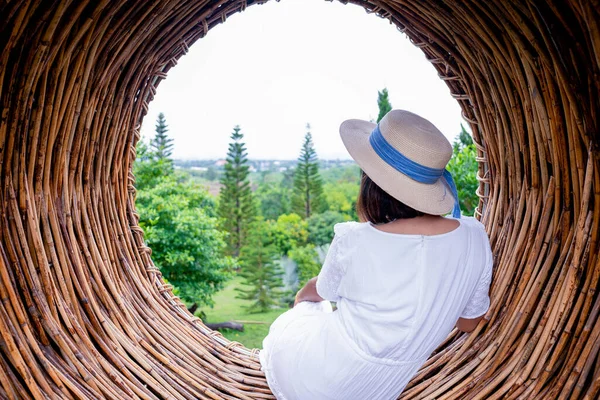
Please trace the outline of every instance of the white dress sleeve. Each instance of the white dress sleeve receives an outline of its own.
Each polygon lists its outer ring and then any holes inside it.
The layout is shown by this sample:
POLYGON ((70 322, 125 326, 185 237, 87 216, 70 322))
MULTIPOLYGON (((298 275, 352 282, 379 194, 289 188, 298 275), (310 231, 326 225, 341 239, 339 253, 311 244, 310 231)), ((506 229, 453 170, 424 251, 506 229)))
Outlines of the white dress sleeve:
POLYGON ((340 300, 338 293, 338 289, 342 279, 346 271, 346 266, 341 263, 339 255, 344 246, 342 239, 352 228, 356 224, 355 222, 339 223, 334 226, 335 235, 330 246, 320 272, 317 279, 316 289, 319 296, 329 301, 336 302, 340 300))
POLYGON ((492 278, 493 266, 493 256, 489 250, 485 268, 473 293, 461 315, 461 318, 470 319, 478 318, 486 313, 490 306, 489 290, 492 278))

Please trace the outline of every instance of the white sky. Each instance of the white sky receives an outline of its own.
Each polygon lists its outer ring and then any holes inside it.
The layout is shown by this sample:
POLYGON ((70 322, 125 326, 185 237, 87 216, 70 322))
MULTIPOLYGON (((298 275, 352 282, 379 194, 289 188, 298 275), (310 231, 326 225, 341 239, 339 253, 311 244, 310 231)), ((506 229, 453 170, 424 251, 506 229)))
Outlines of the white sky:
POLYGON ((412 111, 430 120, 452 141, 460 129, 461 117, 460 108, 423 53, 388 21, 366 13, 361 7, 320 0, 284 0, 250 7, 245 11, 232 16, 225 23, 212 29, 204 39, 200 39, 169 73, 167 79, 160 84, 142 127, 142 136, 153 137, 157 113, 164 112, 174 144, 173 157, 183 159, 225 158, 233 125, 240 124, 250 159, 296 159, 305 133, 305 124, 310 123, 318 157, 325 159, 349 158, 339 136, 338 126, 344 119, 355 118, 370 120, 378 117, 377 91, 387 86, 393 107, 412 111))

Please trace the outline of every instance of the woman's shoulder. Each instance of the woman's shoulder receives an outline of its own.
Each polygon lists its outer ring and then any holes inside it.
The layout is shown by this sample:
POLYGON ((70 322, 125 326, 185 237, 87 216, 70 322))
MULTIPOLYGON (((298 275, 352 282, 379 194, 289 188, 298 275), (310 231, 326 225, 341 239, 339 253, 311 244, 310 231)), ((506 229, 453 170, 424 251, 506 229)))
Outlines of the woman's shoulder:
POLYGON ((477 238, 478 242, 485 248, 487 253, 491 254, 491 250, 489 238, 485 226, 479 220, 474 217, 461 217, 461 224, 465 226, 470 230, 472 237, 477 238))
POLYGON ((361 228, 361 227, 365 225, 365 223, 358 222, 354 221, 348 221, 346 222, 338 223, 334 225, 334 232, 337 237, 341 237, 346 235, 351 232, 361 228))
POLYGON ((460 221, 461 225, 463 225, 471 229, 477 230, 485 232, 485 227, 477 218, 469 216, 461 216, 460 221))

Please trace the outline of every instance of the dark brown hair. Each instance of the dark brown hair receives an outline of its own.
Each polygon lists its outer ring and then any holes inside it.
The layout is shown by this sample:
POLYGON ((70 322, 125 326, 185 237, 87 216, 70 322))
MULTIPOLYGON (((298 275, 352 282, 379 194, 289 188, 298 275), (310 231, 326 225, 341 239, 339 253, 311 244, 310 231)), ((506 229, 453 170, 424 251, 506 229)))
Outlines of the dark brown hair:
POLYGON ((357 201, 356 207, 358 216, 360 220, 366 222, 368 221, 377 224, 390 222, 397 219, 405 219, 412 218, 424 215, 424 213, 416 210, 408 206, 391 196, 381 188, 374 182, 362 170, 360 190, 357 201))

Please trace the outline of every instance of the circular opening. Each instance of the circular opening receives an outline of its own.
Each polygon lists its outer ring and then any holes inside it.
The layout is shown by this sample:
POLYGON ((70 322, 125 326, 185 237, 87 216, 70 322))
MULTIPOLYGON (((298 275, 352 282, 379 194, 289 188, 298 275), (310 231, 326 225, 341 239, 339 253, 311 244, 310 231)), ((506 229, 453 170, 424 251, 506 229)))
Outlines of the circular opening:
MULTIPOLYGON (((187 213, 190 202, 181 202, 181 197, 206 196, 199 190, 189 193, 187 184, 174 191, 171 186, 148 184, 148 176, 162 160, 148 160, 146 147, 161 123, 167 125, 175 171, 169 168, 169 177, 184 172, 192 182, 206 185, 218 204, 227 147, 233 127, 239 124, 248 155, 249 179, 259 215, 268 222, 265 229, 278 231, 276 263, 282 266, 284 290, 290 295, 270 295, 268 300, 282 305, 278 313, 284 312, 299 287, 297 260, 311 253, 322 264, 335 223, 357 218, 354 210, 360 179, 357 167, 348 178, 351 160, 338 134, 340 121, 350 118, 378 119, 377 93, 384 85, 395 108, 407 109, 428 117, 457 145, 462 145, 457 138, 463 121, 458 105, 421 51, 386 20, 367 14, 360 8, 314 1, 281 4, 273 2, 235 16, 193 46, 169 73, 149 107, 141 130, 146 146, 138 153, 135 170, 137 191, 136 208, 141 217, 140 225, 147 233, 146 244, 153 249, 152 259, 178 295, 210 327, 222 322, 249 321, 242 332, 225 330, 224 335, 249 347, 260 348, 277 311, 250 314, 245 310, 253 301, 239 299, 240 293, 231 289, 249 289, 242 277, 224 282, 225 290, 214 292, 221 281, 220 274, 195 273, 186 262, 194 257, 204 270, 211 266, 217 272, 226 264, 213 248, 218 240, 195 241, 214 256, 204 262, 202 255, 192 249, 194 229, 186 229, 186 219, 175 217, 187 213), (303 213, 291 207, 293 171, 307 129, 311 132, 320 167, 320 176, 328 213, 305 220, 299 218, 303 213), (312 233, 286 237, 281 233, 291 230, 312 233), (313 225, 329 223, 316 233, 313 225), (181 209, 161 206, 165 204, 181 204, 181 209), (344 180, 334 173, 344 167, 344 180), (294 224, 290 219, 293 212, 300 215, 294 224), (302 31, 308 20, 311 26, 310 32, 302 31), (187 254, 186 261, 171 254, 187 254), (212 299, 216 303, 214 308, 204 305, 212 299), (163 111, 166 123, 156 119, 163 111), (181 226, 174 226, 173 220, 181 220, 181 226), (178 241, 176 232, 186 232, 178 241), (306 121, 310 121, 310 129, 305 128, 306 121), (335 19, 335 30, 330 24, 335 19)), ((223 215, 227 221, 239 217, 239 223, 224 221, 219 227, 229 235, 224 240, 229 244, 250 221, 231 210, 227 213, 211 201, 203 202, 206 212, 194 218, 205 227, 197 236, 216 237, 208 229, 218 230, 215 223, 203 222, 207 215, 223 215)), ((448 168, 460 170, 458 184, 470 184, 461 188, 463 211, 471 216, 478 202, 475 192, 476 162, 462 158, 474 152, 463 152, 462 157, 448 168)), ((241 273, 245 259, 236 245, 241 273)))

